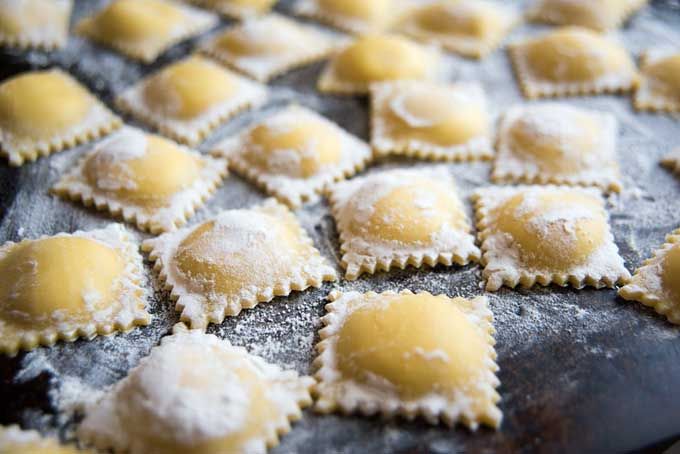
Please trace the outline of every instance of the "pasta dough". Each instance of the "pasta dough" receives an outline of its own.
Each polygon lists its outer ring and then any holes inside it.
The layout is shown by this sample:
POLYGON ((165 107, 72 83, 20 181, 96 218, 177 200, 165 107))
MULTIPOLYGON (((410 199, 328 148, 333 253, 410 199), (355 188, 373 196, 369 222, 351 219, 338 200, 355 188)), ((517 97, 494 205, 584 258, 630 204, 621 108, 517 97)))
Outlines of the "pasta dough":
POLYGON ((645 5, 648 0, 537 0, 527 15, 534 21, 560 25, 573 25, 587 27, 599 31, 606 31, 620 26, 627 18, 645 5))
POLYGON ((659 48, 645 52, 641 59, 641 80, 634 97, 634 103, 637 110, 644 110, 674 112, 680 112, 680 50, 667 48, 659 48))
POLYGON ((14 47, 25 49, 37 48, 49 50, 64 47, 68 39, 69 21, 73 5, 71 0, 5 0, 0 6, 0 46, 14 47))

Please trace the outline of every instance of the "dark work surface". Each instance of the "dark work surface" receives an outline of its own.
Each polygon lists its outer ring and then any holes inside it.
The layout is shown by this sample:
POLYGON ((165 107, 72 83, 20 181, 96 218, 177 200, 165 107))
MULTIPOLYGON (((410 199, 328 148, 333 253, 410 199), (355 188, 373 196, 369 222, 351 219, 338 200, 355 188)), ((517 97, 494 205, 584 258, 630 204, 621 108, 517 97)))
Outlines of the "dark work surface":
MULTIPOLYGON (((384 421, 359 417, 319 416, 308 410, 274 453, 373 453, 524 452, 569 453, 662 452, 680 437, 680 331, 647 308, 617 298, 614 290, 576 290, 551 287, 546 289, 504 290, 489 296, 495 317, 504 421, 500 431, 481 429, 474 434, 462 428, 433 427, 422 422, 384 421)), ((59 345, 10 358, 0 357, 0 424, 15 423, 69 439, 79 416, 66 412, 66 405, 85 385, 98 390, 121 379, 178 320, 165 294, 156 290, 151 306, 153 325, 123 335, 59 345)), ((680 226, 680 181, 658 165, 659 157, 680 143, 680 121, 667 116, 634 113, 627 97, 601 96, 566 100, 576 105, 613 112, 620 122, 619 152, 626 191, 610 203, 611 224, 620 250, 631 272, 662 243, 664 236, 680 226)), ((412 289, 472 297, 482 293, 478 266, 400 271, 331 284, 243 312, 209 331, 283 366, 309 374, 319 317, 323 314, 324 296, 333 288, 348 290, 412 289)), ((0 161, 0 242, 104 226, 110 221, 106 216, 50 196, 46 191, 87 147, 79 147, 15 169, 0 161)), ((69 71, 110 105, 113 95, 150 72, 189 53, 196 40, 176 46, 151 66, 140 65, 73 36, 66 50, 56 53, 0 53, 0 78, 32 68, 59 66, 69 71)), ((322 96, 313 89, 322 65, 317 63, 274 80, 272 102, 259 112, 247 113, 220 130, 200 149, 206 151, 217 139, 230 134, 265 112, 294 100, 319 111, 362 138, 367 139, 367 102, 362 98, 322 96)), ((680 6, 678 2, 656 1, 621 30, 622 39, 634 55, 655 44, 680 44, 680 6)), ((480 62, 453 58, 453 79, 478 79, 485 85, 493 114, 498 115, 511 104, 522 101, 503 50, 480 62)), ((337 231, 324 201, 299 209, 298 216, 323 254, 338 263, 337 231)), ((264 196, 241 178, 233 175, 191 222, 199 221, 221 209, 253 205, 264 196)), ((489 164, 448 164, 464 194, 489 183, 489 164)), ((425 166, 405 159, 379 162, 374 168, 425 166)), ((76 18, 96 8, 101 1, 77 1, 76 18)), ((537 26, 521 26, 511 34, 510 40, 545 29, 537 26)), ((155 285, 155 278, 147 265, 149 285, 155 285)), ((279 10, 288 12, 289 2, 283 2, 279 10)))

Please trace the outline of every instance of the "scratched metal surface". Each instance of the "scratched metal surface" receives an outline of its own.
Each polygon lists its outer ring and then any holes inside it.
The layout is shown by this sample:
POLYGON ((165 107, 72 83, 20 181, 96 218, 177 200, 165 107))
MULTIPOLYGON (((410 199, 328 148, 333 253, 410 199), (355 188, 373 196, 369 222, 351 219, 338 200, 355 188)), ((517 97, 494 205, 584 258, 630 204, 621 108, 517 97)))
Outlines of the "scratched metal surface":
MULTIPOLYGON (((358 452, 402 453, 489 452, 616 452, 642 450, 657 452, 680 435, 680 330, 645 308, 617 299, 613 290, 577 290, 552 288, 523 291, 503 290, 490 297, 496 323, 504 422, 501 431, 482 429, 477 432, 428 425, 421 422, 384 421, 359 417, 319 416, 309 411, 273 452, 279 453, 358 452)), ((156 291, 150 304, 154 317, 152 325, 123 335, 59 345, 10 358, 0 357, 0 424, 16 423, 70 440, 79 416, 64 411, 64 405, 86 387, 98 390, 121 379, 178 320, 164 293, 156 291)), ((631 271, 680 223, 680 181, 658 165, 659 156, 680 144, 680 121, 666 116, 633 113, 628 97, 601 96, 567 100, 573 104, 613 112, 620 121, 619 152, 627 190, 610 203, 611 222, 618 246, 631 271)), ((386 272, 354 282, 343 281, 263 304, 208 330, 276 363, 309 374, 324 297, 331 288, 368 290, 407 289, 470 296, 482 293, 478 266, 386 272)), ((48 189, 87 147, 79 147, 15 169, 0 161, 0 242, 100 227, 110 222, 106 216, 48 195, 48 189)), ((196 39, 174 47, 152 66, 141 65, 73 36, 66 50, 55 53, 5 53, 0 56, 1 79, 25 70, 53 66, 65 68, 111 105, 113 95, 148 73, 191 52, 196 39)), ((363 98, 322 96, 314 89, 322 64, 313 64, 272 81, 272 101, 263 109, 240 116, 211 137, 200 149, 204 150, 264 113, 294 100, 319 111, 366 140, 368 131, 367 101, 363 98)), ((621 30, 622 39, 634 54, 654 44, 680 44, 680 4, 676 1, 656 1, 621 30)), ((453 79, 478 79, 484 84, 496 116, 511 104, 522 101, 503 50, 480 62, 453 58, 453 79)), ((321 202, 299 209, 298 216, 326 258, 338 264, 337 233, 326 203, 321 202)), ((191 222, 195 223, 222 209, 249 206, 263 199, 263 193, 233 174, 191 222)), ((489 183, 489 163, 449 165, 464 194, 489 183)), ((428 165, 409 160, 379 161, 371 169, 428 165)), ((77 1, 74 20, 97 8, 101 1, 77 1)), ((542 27, 520 26, 509 39, 540 31, 542 27)), ((148 284, 155 288, 155 277, 147 265, 148 284)), ((278 10, 289 13, 290 2, 283 1, 278 10)))

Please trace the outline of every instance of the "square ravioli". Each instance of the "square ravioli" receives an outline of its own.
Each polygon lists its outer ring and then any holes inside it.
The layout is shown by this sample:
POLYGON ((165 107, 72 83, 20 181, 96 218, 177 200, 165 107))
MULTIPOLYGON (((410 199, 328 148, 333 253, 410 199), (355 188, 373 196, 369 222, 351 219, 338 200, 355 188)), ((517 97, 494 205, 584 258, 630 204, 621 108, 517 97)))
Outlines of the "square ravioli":
POLYGON ((448 266, 453 264, 464 265, 480 258, 464 208, 458 197, 456 187, 447 168, 438 168, 383 171, 336 184, 329 188, 328 197, 340 236, 341 264, 346 270, 346 278, 352 281, 364 273, 373 274, 377 271, 387 271, 395 267, 403 269, 408 265, 420 267, 426 264, 432 267, 439 263, 448 266))
POLYGON ((31 350, 40 345, 50 346, 59 340, 70 342, 78 338, 90 339, 96 336, 131 330, 135 326, 149 324, 151 316, 146 310, 147 291, 142 287, 144 280, 142 256, 137 251, 138 245, 124 228, 117 224, 111 224, 107 228, 85 232, 65 233, 33 239, 27 239, 17 243, 9 242, 0 247, 0 353, 15 355, 20 349, 31 350))
POLYGON ((619 167, 616 157, 616 143, 618 131, 617 120, 612 114, 578 108, 560 102, 528 105, 517 105, 508 110, 500 124, 497 147, 497 153, 491 177, 494 182, 579 185, 584 186, 596 186, 606 191, 620 192, 622 188, 619 167))
POLYGON ((225 69, 215 62, 199 56, 192 56, 166 66, 128 89, 115 100, 119 108, 160 131, 160 133, 187 145, 195 146, 205 139, 210 132, 243 110, 263 104, 267 97, 267 89, 262 85, 252 82, 225 69))
POLYGON ((215 15, 181 4, 173 0, 113 0, 92 16, 82 19, 76 26, 77 33, 135 59, 150 63, 166 50, 183 40, 206 31, 218 24, 218 20, 215 15))
POLYGON ((400 15, 408 11, 414 1, 403 0, 297 0, 294 6, 294 12, 298 15, 322 22, 349 33, 358 34, 364 34, 384 30, 391 26, 400 15))
POLYGON ((121 120, 75 79, 68 74, 58 69, 24 72, 0 82, 0 156, 7 157, 11 166, 19 166, 28 161, 34 161, 40 156, 45 156, 98 138, 121 126, 121 120))
POLYGON ((426 159, 449 161, 458 161, 478 159, 488 159, 494 154, 490 138, 491 121, 489 117, 484 90, 480 84, 473 82, 461 82, 449 84, 420 81, 395 81, 373 84, 370 89, 371 99, 371 144, 377 155, 402 155, 426 159))
POLYGON ((580 27, 573 26, 559 28, 540 36, 526 39, 517 43, 510 44, 508 48, 515 73, 524 94, 528 98, 587 95, 605 93, 618 93, 631 91, 639 80, 635 65, 625 48, 611 37, 580 27))
POLYGON ((608 223, 608 217, 600 192, 592 188, 574 188, 563 186, 520 186, 516 187, 491 187, 478 190, 473 196, 482 251, 483 276, 488 291, 496 291, 504 285, 514 289, 518 284, 527 289, 537 284, 545 286, 553 283, 562 286, 570 285, 578 289, 588 286, 599 288, 625 283, 630 277, 620 256, 608 223))
POLYGON ((378 414, 384 417, 402 416, 410 421, 419 415, 432 424, 443 423, 452 426, 459 422, 474 431, 482 424, 498 429, 503 416, 497 405, 500 397, 496 390, 498 386, 493 317, 485 297, 469 299, 406 291, 377 293, 335 292, 329 295, 326 314, 322 319, 324 326, 319 332, 321 340, 317 345, 318 355, 314 362, 317 384, 313 391, 317 398, 315 409, 323 414, 338 411, 347 414, 357 412, 367 416, 378 414))
POLYGON ((367 94, 371 83, 398 80, 435 80, 442 77, 440 55, 435 47, 420 45, 408 39, 396 35, 382 34, 361 36, 336 52, 324 69, 318 82, 318 89, 323 93, 348 94, 367 94))
POLYGON ((232 169, 291 207, 297 207, 306 202, 314 200, 328 184, 348 177, 363 169, 366 163, 371 157, 371 150, 369 146, 316 112, 296 105, 292 105, 254 124, 235 137, 230 137, 216 146, 214 153, 227 158, 232 169))
POLYGON ((162 337, 160 346, 154 347, 149 354, 120 381, 107 389, 98 399, 85 405, 85 417, 77 430, 78 438, 108 452, 136 454, 185 454, 192 453, 215 454, 265 454, 268 449, 278 444, 280 436, 291 430, 291 423, 302 418, 302 408, 311 405, 310 389, 314 382, 311 377, 300 376, 294 371, 284 370, 214 335, 187 329, 181 324, 177 324, 171 336, 162 337))
POLYGON ((536 22, 559 25, 573 25, 586 27, 598 31, 606 31, 619 27, 624 21, 638 10, 647 4, 647 0, 537 0, 527 14, 530 19, 536 22))
POLYGON ((172 230, 185 223, 198 207, 211 195, 227 173, 227 164, 225 160, 204 156, 162 137, 129 127, 125 127, 117 133, 96 145, 53 187, 53 191, 59 195, 108 212, 154 234, 172 230))
POLYGON ((680 228, 667 237, 665 242, 660 249, 656 250, 651 258, 645 261, 641 267, 636 270, 630 282, 619 290, 618 294, 624 299, 639 302, 650 307, 658 313, 664 316, 673 324, 680 325, 680 228))
POLYGON ((276 296, 288 296, 293 290, 302 291, 311 286, 320 287, 324 281, 336 280, 336 272, 321 255, 295 217, 285 206, 269 199, 261 205, 248 209, 225 210, 213 218, 196 225, 144 241, 142 249, 148 252, 162 281, 171 292, 177 311, 181 311, 181 320, 189 323, 192 328, 204 328, 210 323, 221 323, 226 316, 235 316, 244 308, 251 308, 262 302, 269 302, 276 296))
POLYGON ((667 167, 667 168, 675 173, 680 176, 680 146, 663 157, 661 162, 663 166, 667 167))
POLYGON ((465 0, 453 2, 441 0, 426 4, 407 14, 395 28, 399 31, 419 40, 439 45, 450 51, 467 57, 482 58, 496 49, 514 25, 519 22, 519 14, 515 9, 504 6, 499 3, 475 0, 465 0))
POLYGON ((213 58, 256 80, 263 82, 290 70, 324 58, 332 51, 336 41, 330 34, 308 25, 303 25, 277 14, 266 16, 245 21, 229 29, 202 47, 201 51, 213 58))
POLYGON ((44 49, 49 50, 64 47, 68 39, 70 17, 73 5, 72 0, 13 0, 0 3, 0 46, 28 49, 44 49))
POLYGON ((680 48, 657 48, 646 51, 641 58, 640 65, 641 79, 634 96, 634 107, 639 110, 660 111, 680 113, 680 48))
POLYGON ((230 18, 243 20, 256 16, 265 14, 271 10, 278 0, 187 0, 190 2, 199 6, 213 10, 222 15, 230 18))

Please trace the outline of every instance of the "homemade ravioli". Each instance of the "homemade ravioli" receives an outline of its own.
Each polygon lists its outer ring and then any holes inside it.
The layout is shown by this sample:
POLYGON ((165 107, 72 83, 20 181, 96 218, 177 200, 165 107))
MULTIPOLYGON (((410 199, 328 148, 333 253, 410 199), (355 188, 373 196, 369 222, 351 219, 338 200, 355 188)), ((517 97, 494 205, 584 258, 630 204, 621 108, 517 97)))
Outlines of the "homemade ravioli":
POLYGON ((440 0, 418 8, 406 15, 396 28, 414 38, 439 45, 450 51, 469 57, 480 58, 495 50, 510 30, 518 21, 518 13, 497 3, 475 0, 445 1, 440 0))
POLYGON ((527 15, 534 21, 559 25, 573 25, 587 27, 599 31, 611 30, 619 26, 631 15, 646 4, 648 0, 537 0, 527 15))
POLYGON ((400 13, 406 11, 407 2, 403 0, 373 0, 369 1, 359 0, 298 0, 294 7, 296 14, 318 20, 350 33, 363 34, 383 30, 393 23, 400 13))
POLYGON ((64 47, 68 39, 69 21, 72 8, 72 0, 11 0, 0 3, 0 46, 23 48, 53 49, 64 47))
POLYGON ((261 302, 271 301, 275 296, 287 296, 294 290, 301 291, 311 286, 318 287, 325 281, 335 280, 336 273, 315 248, 312 241, 289 210, 270 199, 261 205, 250 209, 227 210, 200 224, 144 241, 142 249, 149 252, 161 279, 172 292, 171 297, 177 301, 176 309, 181 312, 181 320, 190 323, 192 328, 205 328, 208 323, 221 323, 226 316, 236 315, 244 308, 251 308, 261 302))
POLYGON ((653 257, 645 261, 641 267, 636 270, 630 282, 619 290, 619 295, 627 300, 636 301, 650 307, 658 313, 666 317, 671 323, 680 325, 680 229, 666 237, 666 241, 661 248, 654 252, 653 257))
POLYGON ((226 161, 202 155, 162 137, 126 126, 119 132, 97 145, 68 173, 52 188, 57 194, 123 217, 128 222, 135 224, 141 229, 155 233, 171 230, 184 223, 203 202, 211 195, 227 173, 226 161))
POLYGON ((592 286, 597 288, 610 287, 627 281, 631 277, 625 268, 610 230, 602 197, 598 191, 591 189, 560 186, 522 186, 518 187, 493 187, 478 190, 472 197, 475 202, 484 269, 482 273, 488 291, 495 291, 504 285, 513 288, 519 285, 528 289, 537 283, 546 286, 552 283, 562 286, 570 285, 577 288, 592 286))
POLYGON ((146 312, 146 291, 140 286, 143 278, 141 257, 137 252, 137 246, 120 225, 113 224, 104 229, 51 236, 17 243, 8 242, 0 247, 0 352, 13 355, 20 349, 30 350, 40 345, 52 346, 57 340, 72 341, 80 337, 91 338, 99 334, 106 335, 116 331, 127 331, 138 325, 148 325, 151 316, 146 312))
POLYGON ((40 156, 44 156, 97 138, 108 133, 121 125, 120 119, 112 113, 80 84, 68 74, 58 69, 26 72, 5 80, 0 85, 0 155, 5 156, 13 166, 20 166, 26 161, 34 161, 40 156))
POLYGON ((422 81, 396 81, 373 84, 370 91, 371 97, 371 145, 378 155, 396 154, 429 159, 456 161, 491 158, 493 151, 490 137, 490 121, 484 92, 480 84, 472 82, 463 82, 452 84, 435 83, 422 81))
POLYGON ((10 426, 0 426, 0 453, 11 454, 91 454, 91 451, 85 451, 79 450, 74 446, 62 445, 56 438, 44 437, 38 432, 31 430, 23 430, 15 425, 10 426))
POLYGON ((369 146, 314 111, 294 105, 286 108, 254 124, 237 136, 228 138, 217 146, 213 153, 227 158, 233 169, 288 205, 295 207, 313 199, 330 183, 349 177, 364 168, 365 164, 371 157, 371 150, 369 146))
POLYGON ((372 274, 378 271, 387 271, 394 267, 402 269, 408 265, 420 267, 424 264, 434 266, 439 263, 450 267, 453 263, 464 265, 479 258, 480 254, 470 233, 470 226, 459 198, 452 178, 446 168, 431 168, 419 170, 395 170, 376 173, 335 184, 329 188, 329 201, 340 235, 342 259, 341 264, 346 270, 346 278, 352 280, 364 273, 372 274))
POLYGON ((621 188, 619 168, 616 158, 617 120, 612 114, 577 108, 566 104, 554 103, 514 106, 505 114, 501 122, 497 147, 498 151, 492 173, 492 180, 499 182, 518 182, 544 184, 548 183, 589 186, 598 186, 604 190, 620 192, 621 188))
POLYGON ((641 59, 641 80, 634 95, 634 104, 637 110, 644 110, 674 112, 680 112, 680 49, 659 48, 645 52, 641 59))
POLYGON ((309 390, 314 380, 280 368, 248 353, 243 347, 234 347, 227 341, 196 330, 188 330, 180 324, 176 326, 173 335, 165 337, 125 378, 109 388, 100 400, 86 406, 84 419, 77 431, 79 439, 93 444, 98 448, 133 454, 186 454, 265 453, 267 449, 278 444, 279 436, 289 431, 292 422, 302 417, 301 408, 312 403, 309 390))
POLYGON ((237 19, 245 19, 264 14, 270 11, 277 2, 277 0, 189 0, 190 2, 203 7, 211 9, 225 16, 237 19))
POLYGON ((78 33, 97 42, 112 48, 130 57, 148 63, 152 62, 163 52, 178 42, 208 30, 218 23, 217 17, 209 13, 169 0, 114 0, 97 13, 80 21, 76 27, 78 33))
POLYGON ((502 415, 496 403, 501 399, 496 390, 499 382, 495 374, 498 368, 495 362, 492 316, 485 297, 467 299, 404 291, 382 293, 334 292, 328 297, 332 302, 326 305, 327 315, 321 319, 325 327, 319 331, 321 340, 317 346, 318 356, 315 361, 317 384, 314 391, 318 398, 315 409, 323 413, 338 411, 345 413, 359 412, 365 415, 380 414, 385 417, 401 416, 410 420, 419 415, 434 425, 440 421, 451 426, 459 422, 474 430, 481 424, 496 428, 500 426, 502 415))
POLYGON ((371 83, 398 80, 418 80, 435 79, 438 73, 439 55, 433 48, 422 46, 398 35, 363 35, 337 53, 326 66, 318 83, 319 90, 323 92, 347 94, 367 94, 371 83))
POLYGON ((267 94, 266 88, 237 75, 209 59, 197 56, 192 56, 174 63, 153 74, 124 92, 116 101, 119 107, 159 130, 162 134, 187 145, 197 145, 218 126, 228 120, 242 110, 260 105, 265 101, 267 94))
POLYGON ((291 69, 308 64, 325 57, 332 51, 335 40, 328 34, 310 26, 299 24, 276 13, 264 17, 249 20, 229 29, 202 48, 202 52, 239 71, 259 81, 266 81, 291 69))
POLYGON ((626 92, 631 90, 637 82, 638 78, 635 65, 624 47, 610 38, 581 27, 563 27, 539 37, 513 44, 508 47, 516 74, 525 96, 529 98, 626 92))

